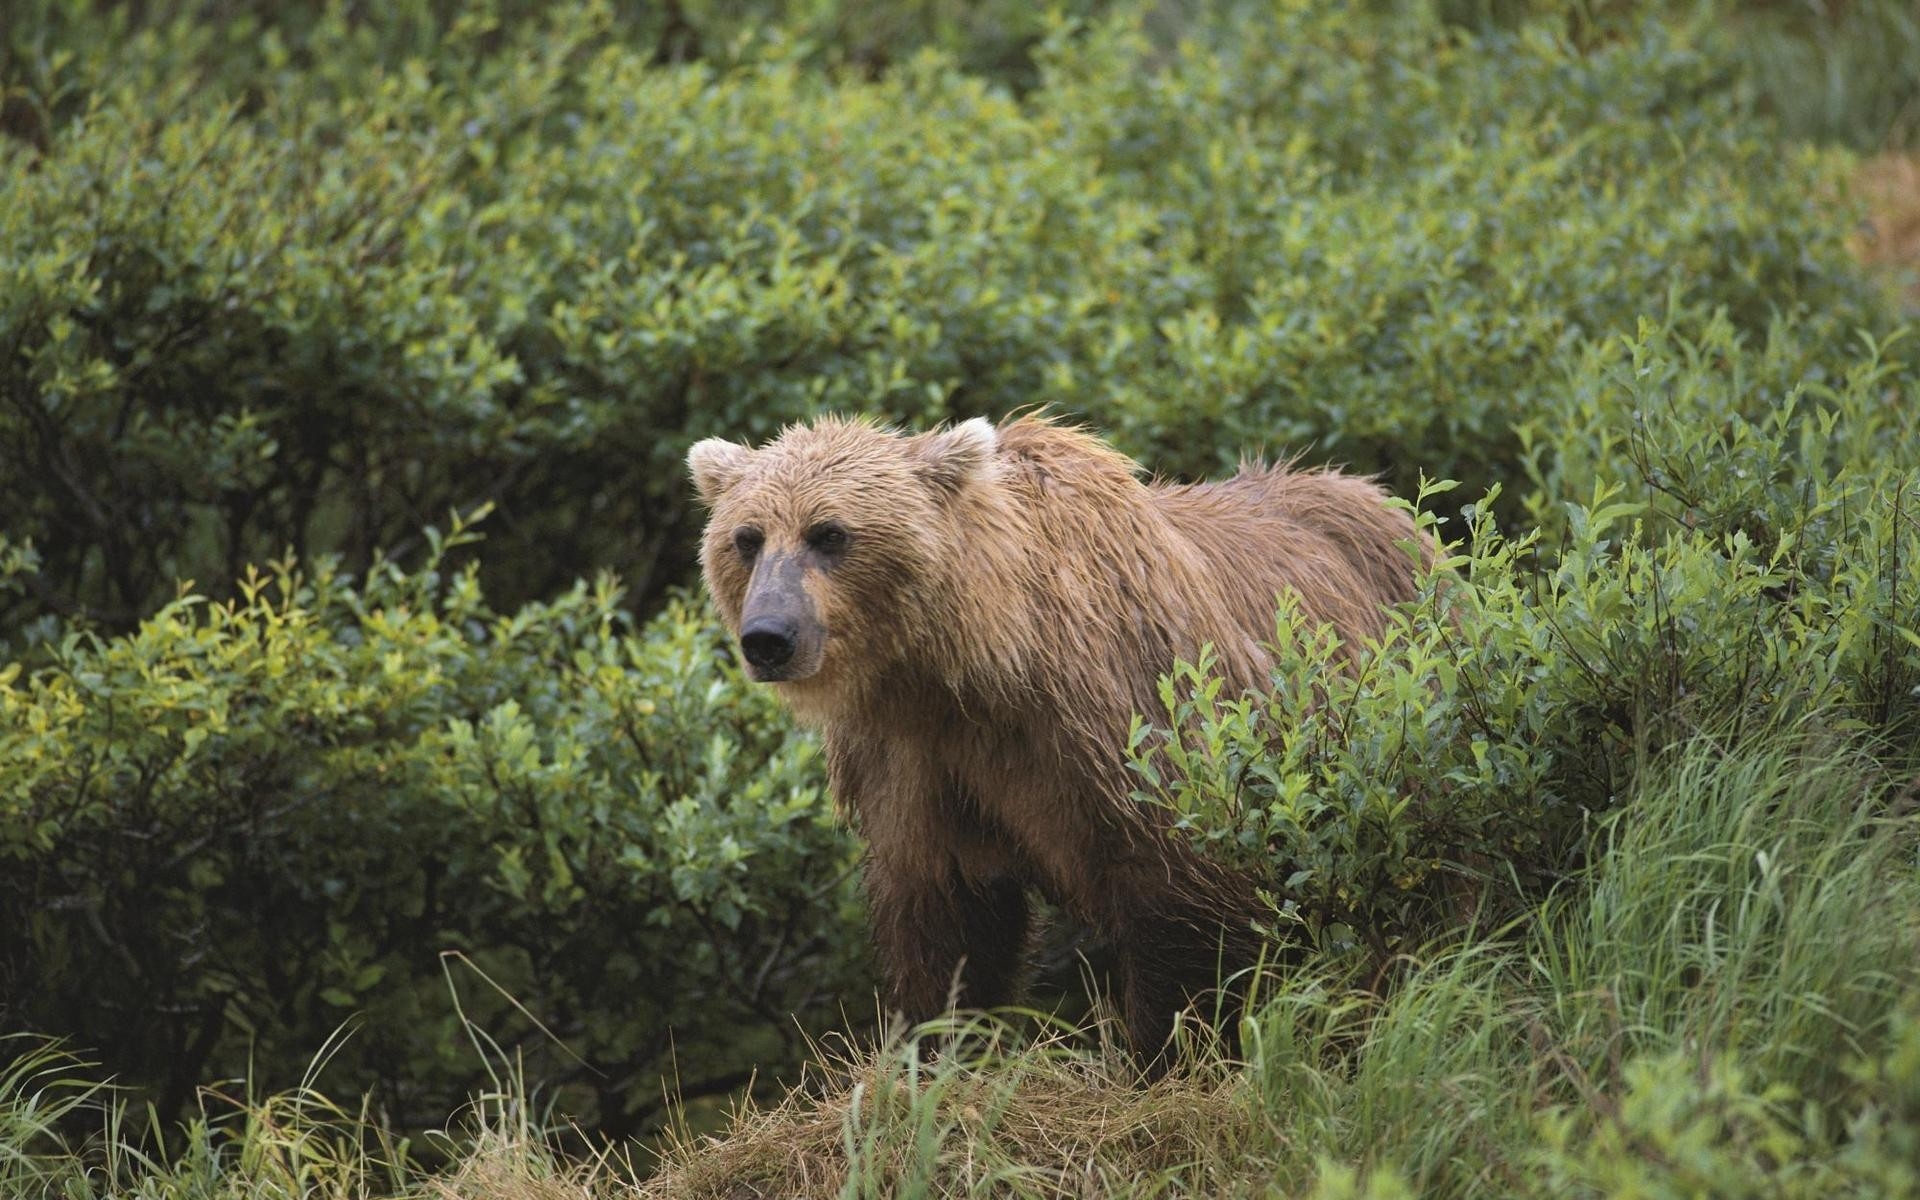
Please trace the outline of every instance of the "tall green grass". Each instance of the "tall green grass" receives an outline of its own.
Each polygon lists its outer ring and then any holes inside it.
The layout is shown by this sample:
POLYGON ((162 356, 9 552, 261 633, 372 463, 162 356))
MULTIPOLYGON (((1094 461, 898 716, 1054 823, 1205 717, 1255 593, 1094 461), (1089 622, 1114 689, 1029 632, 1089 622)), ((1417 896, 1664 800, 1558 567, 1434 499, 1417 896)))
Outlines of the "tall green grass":
POLYGON ((1863 151, 1920 146, 1920 7, 1907 0, 1772 0, 1762 3, 1712 5, 1710 19, 1724 23, 1746 62, 1754 88, 1791 137, 1844 144, 1863 151))
POLYGON ((1843 1066, 1880 1043, 1901 990, 1912 985, 1920 955, 1920 899, 1912 872, 1912 827, 1889 816, 1872 768, 1844 751, 1808 749, 1787 738, 1731 751, 1706 738, 1694 744, 1635 808, 1604 826, 1605 849, 1579 892, 1556 903, 1529 946, 1528 965, 1540 993, 1552 1002, 1544 1016, 1585 1080, 1607 1076, 1623 1056, 1688 1050, 1731 1054, 1805 1095, 1833 1095, 1844 1083, 1843 1066))
POLYGON ((423 1196, 525 1200, 610 1194, 637 1174, 622 1153, 607 1147, 596 1153, 565 1155, 556 1149, 561 1129, 546 1118, 515 1072, 502 1072, 501 1089, 478 1096, 421 1146, 393 1136, 381 1114, 366 1104, 342 1106, 309 1086, 264 1096, 253 1094, 243 1082, 201 1091, 193 1116, 171 1131, 143 1119, 110 1087, 93 1082, 92 1065, 54 1046, 15 1037, 0 1049, 17 1055, 0 1076, 0 1197, 17 1200, 360 1200, 423 1196))
POLYGON ((1435 9, 1450 23, 1475 30, 1508 27, 1549 14, 1561 15, 1567 35, 1586 45, 1630 35, 1650 17, 1693 26, 1703 37, 1723 40, 1742 68, 1755 99, 1790 139, 1844 145, 1863 152, 1920 145, 1920 7, 1907 0, 1431 0, 1435 9))

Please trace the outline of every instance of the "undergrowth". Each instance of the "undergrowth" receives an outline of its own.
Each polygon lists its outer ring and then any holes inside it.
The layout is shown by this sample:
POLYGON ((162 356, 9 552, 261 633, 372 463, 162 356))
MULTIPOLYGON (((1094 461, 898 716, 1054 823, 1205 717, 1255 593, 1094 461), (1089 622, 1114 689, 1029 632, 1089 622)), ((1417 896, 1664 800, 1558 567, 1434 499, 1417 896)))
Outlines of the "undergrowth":
POLYGON ((19 1197, 428 1196, 449 1198, 1114 1196, 1901 1195, 1920 1185, 1920 895, 1913 782, 1801 728, 1731 745, 1705 734, 1657 762, 1629 804, 1594 830, 1604 851, 1530 914, 1418 955, 1390 993, 1371 994, 1333 966, 1270 977, 1243 1030, 1244 1062, 1202 1049, 1168 1079, 1143 1084, 1123 1053, 1033 1018, 977 1018, 820 1056, 806 1081, 775 1104, 740 1103, 720 1136, 672 1126, 652 1163, 616 1149, 561 1157, 534 1101, 510 1077, 437 1139, 447 1163, 381 1136, 376 1113, 338 1106, 307 1090, 248 1100, 210 1089, 193 1119, 164 1146, 130 1140, 111 1092, 69 1081, 74 1061, 46 1048, 24 1055, 0 1083, 0 1192, 19 1197))

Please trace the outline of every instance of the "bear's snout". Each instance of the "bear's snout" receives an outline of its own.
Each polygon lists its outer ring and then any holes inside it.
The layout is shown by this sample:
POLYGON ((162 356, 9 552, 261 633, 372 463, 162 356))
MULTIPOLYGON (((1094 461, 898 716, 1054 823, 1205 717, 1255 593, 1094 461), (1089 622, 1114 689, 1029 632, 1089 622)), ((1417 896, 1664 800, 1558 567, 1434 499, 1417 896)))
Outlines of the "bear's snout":
POLYGON ((753 679, 766 683, 790 683, 807 679, 821 669, 826 631, 805 585, 807 564, 798 555, 769 553, 756 565, 744 602, 738 641, 742 656, 753 679))
POLYGON ((792 621, 779 617, 763 617, 743 629, 740 638, 742 653, 749 665, 762 673, 770 673, 787 664, 793 657, 796 646, 796 630, 792 621))

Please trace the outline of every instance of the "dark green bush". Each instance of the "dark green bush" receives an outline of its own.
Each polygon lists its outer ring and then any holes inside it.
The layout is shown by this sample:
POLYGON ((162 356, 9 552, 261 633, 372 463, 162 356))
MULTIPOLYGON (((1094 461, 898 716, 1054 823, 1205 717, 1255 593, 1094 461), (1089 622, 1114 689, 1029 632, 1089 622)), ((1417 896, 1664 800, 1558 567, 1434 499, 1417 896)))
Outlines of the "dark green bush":
POLYGON ((1048 396, 1090 411, 1163 470, 1217 471, 1248 445, 1307 446, 1365 469, 1388 468, 1401 493, 1411 495, 1421 474, 1461 481, 1470 496, 1516 476, 1515 426, 1553 403, 1565 349, 1633 332, 1641 314, 1675 312, 1693 328, 1720 311, 1742 335, 1760 335, 1778 313, 1802 317, 1810 353, 1838 350, 1873 306, 1836 238, 1844 230, 1815 186, 1831 169, 1746 121, 1725 60, 1657 25, 1584 52, 1542 25, 1472 40, 1428 19, 1372 26, 1323 6, 1279 5, 1274 19, 1224 48, 1197 42, 1144 88, 1109 64, 1145 56, 1141 42, 1066 56, 1050 93, 1082 155, 1096 158, 1115 193, 1135 204, 1160 261, 1180 264, 1158 288, 1123 291, 1129 315, 1093 352, 1097 368, 1048 396))
POLYGON ((1248 447, 1286 447, 1383 470, 1409 494, 1423 471, 1478 492, 1519 475, 1526 450, 1514 431, 1562 386, 1561 351, 1632 330, 1643 312, 1724 313, 1739 334, 1760 335, 1777 312, 1800 317, 1811 355, 1846 344, 1871 304, 1817 186, 1834 165, 1781 147, 1748 120, 1727 59, 1656 25, 1590 49, 1543 25, 1474 38, 1417 9, 1386 18, 1284 4, 1195 18, 1180 51, 1168 53, 1126 18, 1052 37, 1039 52, 1041 85, 1020 103, 936 56, 913 57, 875 82, 839 81, 780 57, 667 69, 614 36, 606 9, 505 26, 475 17, 435 35, 430 57, 387 60, 373 31, 338 14, 312 19, 296 57, 234 31, 182 23, 20 62, 22 95, 64 97, 73 113, 35 140, 0 140, 0 505, 9 535, 41 554, 0 629, 49 613, 128 627, 190 577, 212 590, 283 551, 340 553, 355 573, 445 509, 498 504, 484 581, 503 607, 556 593, 591 563, 619 569, 641 608, 687 577, 693 523, 678 461, 693 437, 759 434, 824 407, 926 420, 1045 404, 1086 417, 1167 473, 1213 472, 1248 447))
POLYGON ((954 371, 926 297, 911 256, 928 253, 935 197, 1007 190, 989 160, 1020 155, 1025 126, 1013 106, 942 67, 883 88, 837 88, 791 67, 719 78, 700 68, 661 72, 620 46, 594 49, 602 22, 588 16, 515 31, 518 49, 466 63, 456 37, 443 60, 337 80, 325 69, 241 106, 165 73, 108 82, 44 153, 9 143, 0 180, 0 252, 7 264, 0 334, 15 350, 0 380, 0 440, 9 454, 0 489, 12 532, 39 545, 36 607, 125 625, 164 599, 179 576, 221 581, 281 551, 339 551, 355 571, 445 507, 498 502, 489 586, 509 604, 555 592, 590 562, 618 566, 647 605, 686 575, 690 515, 679 460, 692 437, 719 431, 760 432, 820 405, 920 412, 938 403, 926 384, 954 371))
POLYGON ((618 1132, 661 1102, 659 1081, 677 1051, 688 1094, 736 1085, 753 1067, 794 1058, 792 1014, 830 1017, 860 985, 849 843, 832 819, 812 742, 791 735, 766 693, 742 685, 706 617, 680 601, 632 632, 606 579, 503 616, 484 604, 473 570, 441 573, 436 555, 412 574, 383 564, 358 588, 326 566, 250 572, 228 604, 184 594, 122 638, 64 637, 46 668, 0 670, 0 950, 0 1010, 12 1025, 64 1033, 95 1049, 126 1082, 156 1085, 162 1114, 174 1115, 201 1081, 241 1076, 295 1082, 335 1024, 353 1031, 320 1078, 369 1087, 403 1128, 435 1124, 483 1079, 481 1046, 518 1047, 530 1079, 557 1088, 565 1110, 618 1132))

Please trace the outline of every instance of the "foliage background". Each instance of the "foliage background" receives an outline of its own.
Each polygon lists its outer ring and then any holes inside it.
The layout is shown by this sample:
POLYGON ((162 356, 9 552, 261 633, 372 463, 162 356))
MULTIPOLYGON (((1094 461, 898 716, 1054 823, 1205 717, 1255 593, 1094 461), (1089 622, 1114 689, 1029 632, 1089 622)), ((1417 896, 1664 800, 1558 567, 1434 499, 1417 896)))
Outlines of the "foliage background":
MULTIPOLYGON (((1557 1075, 1490 1055, 1474 1065, 1540 1102, 1486 1126, 1480 1150, 1438 1159, 1410 1119, 1377 1161, 1341 1114, 1274 1136, 1364 1171, 1253 1157, 1301 1186, 1460 1189, 1492 1167, 1605 1192, 1610 1158, 1580 1149, 1596 1127, 1658 1170, 1701 1112, 1706 1146, 1765 1144, 1729 1171, 1898 1141, 1911 1079, 1911 790, 1920 690, 1920 410, 1897 278, 1860 269, 1853 157, 1913 136, 1920 41, 1903 5, 1168 3, 1146 8, 925 0, 469 6, 26 0, 0 37, 0 914, 0 1028, 65 1036, 149 1103, 156 1129, 206 1109, 195 1088, 221 1079, 369 1097, 378 1128, 429 1129, 474 1091, 520 1093, 595 1136, 654 1130, 668 1086, 694 1097, 792 1076, 809 1034, 869 1018, 852 844, 834 823, 813 746, 737 675, 692 583, 685 447, 710 433, 754 439, 821 409, 867 410, 914 425, 1041 404, 1086 420, 1163 475, 1201 477, 1260 447, 1380 473, 1455 542, 1457 625, 1429 594, 1357 679, 1330 678, 1324 646, 1280 616, 1287 655, 1268 695, 1226 697, 1186 664, 1136 730, 1141 802, 1175 806, 1191 836, 1273 878, 1277 913, 1319 950, 1262 1021, 1314 1052, 1258 1059, 1226 1095, 1300 1112, 1308 1061, 1362 1082, 1427 1051, 1339 1057, 1446 1003, 1514 1019, 1557 1075), (1714 761, 1795 812, 1801 756, 1849 801, 1811 821, 1880 846, 1846 877, 1886 903, 1804 916, 1874 931, 1792 986, 1833 1023, 1818 1035, 1768 1000, 1789 984, 1736 972, 1709 989, 1764 1014, 1663 1042, 1712 1012, 1654 1002, 1695 988, 1710 967, 1618 961, 1576 920, 1639 822, 1674 856, 1769 853, 1714 761), (1577 996, 1618 995, 1617 977, 1652 978, 1637 1066, 1577 996), (1473 911, 1497 938, 1425 976, 1426 950, 1473 911), (1858 1130, 1806 1123, 1775 1088, 1858 1115, 1858 1130), (1409 999, 1383 1015, 1346 989, 1393 975, 1409 999), (1686 1089, 1685 1049, 1727 1053, 1686 1089), (1857 1080, 1780 1065, 1852 1062, 1857 1080)), ((940 1090, 898 1118, 831 1142, 882 1195, 945 1154, 940 1090)), ((1764 869, 1698 901, 1655 878, 1673 920, 1771 887, 1764 869)), ((1805 871, 1834 872, 1831 846, 1807 842, 1805 871)))

